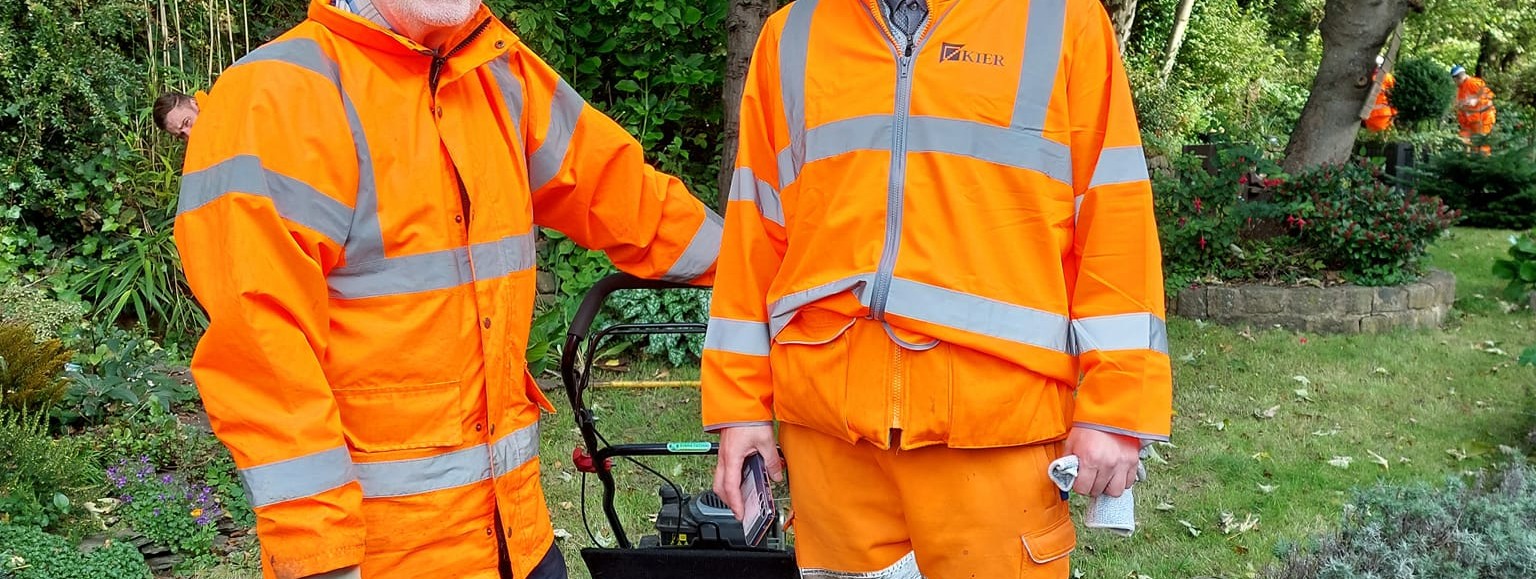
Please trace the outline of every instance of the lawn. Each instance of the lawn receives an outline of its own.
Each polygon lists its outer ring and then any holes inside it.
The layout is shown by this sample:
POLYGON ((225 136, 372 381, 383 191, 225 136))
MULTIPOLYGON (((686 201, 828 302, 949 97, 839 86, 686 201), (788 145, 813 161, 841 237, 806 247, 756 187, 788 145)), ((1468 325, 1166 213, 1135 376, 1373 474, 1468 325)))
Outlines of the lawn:
MULTIPOLYGON (((1149 480, 1137 487, 1139 532, 1129 540, 1081 529, 1074 565, 1081 577, 1112 578, 1248 577, 1273 560, 1277 541, 1301 539, 1335 525, 1351 488, 1383 481, 1439 480, 1485 466, 1522 440, 1522 407, 1536 372, 1513 364, 1521 348, 1536 342, 1531 311, 1507 311, 1497 298, 1502 284, 1489 273, 1491 261, 1506 251, 1508 232, 1457 229, 1435 247, 1430 264, 1458 276, 1458 309, 1445 330, 1370 336, 1323 336, 1260 328, 1229 328, 1176 318, 1168 324, 1176 377, 1173 445, 1158 446, 1162 460, 1149 465, 1149 480)), ((703 441, 698 422, 698 391, 692 388, 598 389, 591 394, 606 435, 612 441, 703 441)), ((546 418, 542 445, 547 493, 573 577, 587 578, 578 550, 591 544, 581 519, 581 477, 569 459, 579 439, 563 395, 556 401, 561 413, 546 418)), ((632 538, 648 530, 660 480, 628 463, 617 465, 619 508, 632 538)), ((648 464, 692 492, 708 484, 712 458, 647 459, 648 464)), ((594 533, 603 541, 611 540, 601 514, 597 480, 588 476, 588 510, 594 533)), ((621 376, 652 380, 661 369, 636 367, 621 376)), ((697 374, 693 369, 666 370, 666 380, 685 380, 697 374)), ((622 374, 605 372, 598 380, 619 378, 622 374)), ((1072 499, 1080 512, 1084 499, 1072 499)))

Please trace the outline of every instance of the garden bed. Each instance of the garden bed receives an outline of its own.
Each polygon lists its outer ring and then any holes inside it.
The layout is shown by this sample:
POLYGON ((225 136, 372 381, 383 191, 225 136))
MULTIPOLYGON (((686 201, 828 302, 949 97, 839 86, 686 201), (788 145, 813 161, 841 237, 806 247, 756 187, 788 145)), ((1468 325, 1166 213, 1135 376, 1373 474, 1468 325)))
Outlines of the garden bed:
POLYGON ((1207 320, 1229 325, 1247 325, 1326 333, 1379 333, 1399 329, 1439 328, 1455 301, 1455 277, 1446 271, 1432 270, 1428 275, 1408 284, 1383 287, 1365 287, 1349 284, 1321 287, 1282 287, 1252 284, 1244 285, 1211 285, 1191 287, 1171 297, 1169 310, 1184 318, 1207 320))

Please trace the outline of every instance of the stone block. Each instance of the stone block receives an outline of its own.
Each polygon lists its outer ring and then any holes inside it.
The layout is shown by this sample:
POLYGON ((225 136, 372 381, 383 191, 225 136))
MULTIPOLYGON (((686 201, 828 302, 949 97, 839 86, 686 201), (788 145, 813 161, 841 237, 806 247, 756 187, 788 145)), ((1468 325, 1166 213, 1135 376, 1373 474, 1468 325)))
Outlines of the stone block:
POLYGON ((1287 302, 1287 312, 1304 316, 1325 316, 1341 313, 1339 298, 1341 293, 1332 288, 1297 288, 1289 290, 1287 302))
POLYGON ((1361 316, 1319 316, 1308 319, 1308 331, 1330 334, 1355 334, 1361 332, 1361 316))
POLYGON ((1456 279, 1453 274, 1442 270, 1431 270, 1424 280, 1435 288, 1436 299, 1437 303, 1448 306, 1454 304, 1456 293, 1456 279))
POLYGON ((1375 299, 1373 303, 1373 311, 1378 313, 1397 312, 1406 309, 1408 298, 1408 293, 1405 289, 1398 287, 1382 287, 1376 289, 1375 299))
POLYGON ((1353 286, 1342 287, 1343 295, 1341 299, 1344 314, 1356 316, 1373 313, 1376 292, 1373 288, 1353 286))
POLYGON ((537 282, 537 292, 541 294, 552 294, 557 291, 558 285, 558 281, 555 275, 551 272, 541 270, 537 272, 536 280, 537 282))
POLYGON ((1372 314, 1361 319, 1361 332, 1371 334, 1389 333, 1413 324, 1414 312, 1397 311, 1372 314))
POLYGON ((1272 314, 1279 313, 1285 310, 1287 290, 1284 288, 1255 286, 1241 289, 1244 311, 1250 314, 1272 314))
POLYGON ((1531 292, 1529 296, 1529 306, 1533 313, 1536 313, 1536 292, 1531 292))
POLYGON ((1230 287, 1208 287, 1206 293, 1207 317, 1218 320, 1241 319, 1244 313, 1242 292, 1238 288, 1230 287))
POLYGON ((1408 294, 1408 308, 1416 310, 1421 310, 1432 307, 1436 302, 1436 288, 1427 283, 1415 283, 1406 287, 1408 294))
POLYGON ((1203 319, 1207 317, 1207 290, 1203 287, 1195 287, 1183 290, 1177 295, 1175 312, 1179 316, 1190 319, 1203 319))

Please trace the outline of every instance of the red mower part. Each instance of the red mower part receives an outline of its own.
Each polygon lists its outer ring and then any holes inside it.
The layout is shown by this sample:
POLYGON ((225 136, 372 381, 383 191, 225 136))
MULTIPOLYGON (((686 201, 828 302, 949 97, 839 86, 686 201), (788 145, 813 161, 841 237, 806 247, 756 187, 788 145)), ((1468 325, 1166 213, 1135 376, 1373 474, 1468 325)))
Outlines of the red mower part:
MULTIPOLYGON (((595 473, 597 472, 593 458, 587 453, 583 447, 578 446, 573 449, 572 458, 573 463, 579 472, 588 473, 595 473)), ((613 462, 612 458, 605 459, 605 470, 612 471, 613 462)))

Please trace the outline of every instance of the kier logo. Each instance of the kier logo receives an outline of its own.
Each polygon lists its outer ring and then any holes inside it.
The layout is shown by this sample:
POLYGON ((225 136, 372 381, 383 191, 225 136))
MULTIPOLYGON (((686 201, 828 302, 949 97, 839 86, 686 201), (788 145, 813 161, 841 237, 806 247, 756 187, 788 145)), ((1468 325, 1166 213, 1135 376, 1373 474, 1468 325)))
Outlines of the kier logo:
POLYGON ((966 50, 964 44, 955 44, 945 43, 941 45, 940 62, 964 62, 999 67, 1004 66, 1004 58, 1001 54, 989 53, 982 53, 966 50))

